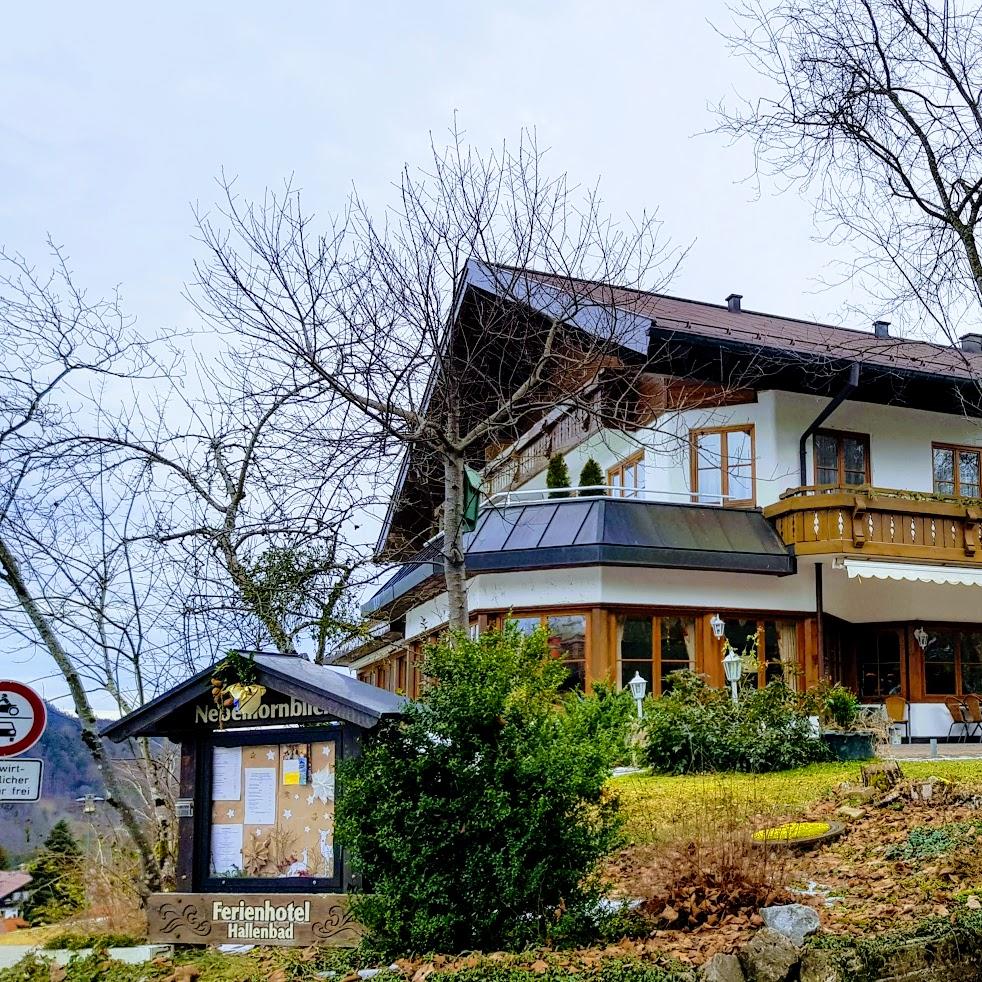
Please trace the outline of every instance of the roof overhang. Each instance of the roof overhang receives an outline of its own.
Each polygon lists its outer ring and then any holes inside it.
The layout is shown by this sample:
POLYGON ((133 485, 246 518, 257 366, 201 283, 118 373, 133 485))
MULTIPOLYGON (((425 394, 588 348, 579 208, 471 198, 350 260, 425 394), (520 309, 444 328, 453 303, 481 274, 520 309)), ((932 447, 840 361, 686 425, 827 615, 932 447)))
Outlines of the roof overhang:
MULTIPOLYGON (((464 537, 465 565, 468 574, 591 566, 625 566, 682 569, 782 576, 795 573, 795 557, 759 510, 599 497, 570 499, 486 508, 479 517, 476 529, 464 537)), ((384 611, 402 610, 440 589, 433 583, 442 572, 438 541, 402 567, 361 609, 365 616, 380 616, 384 611)))
MULTIPOLYGON (((383 719, 401 714, 407 702, 404 698, 358 680, 330 667, 316 664, 296 655, 257 653, 252 656, 256 671, 256 681, 271 691, 282 696, 301 700, 321 711, 325 717, 367 729, 374 727, 383 719)), ((210 681, 218 665, 213 665, 169 690, 140 708, 103 728, 102 735, 116 742, 139 736, 158 736, 171 737, 190 731, 189 718, 193 706, 210 697, 210 681)))

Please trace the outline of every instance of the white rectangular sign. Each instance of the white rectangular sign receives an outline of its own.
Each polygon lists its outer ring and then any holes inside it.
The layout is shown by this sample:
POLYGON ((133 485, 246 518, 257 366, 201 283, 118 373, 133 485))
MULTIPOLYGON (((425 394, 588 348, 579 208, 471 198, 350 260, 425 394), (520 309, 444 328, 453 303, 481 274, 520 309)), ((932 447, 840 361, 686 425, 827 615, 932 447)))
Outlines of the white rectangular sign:
POLYGON ((41 795, 43 763, 42 759, 20 758, 0 758, 0 802, 14 802, 37 801, 41 795))

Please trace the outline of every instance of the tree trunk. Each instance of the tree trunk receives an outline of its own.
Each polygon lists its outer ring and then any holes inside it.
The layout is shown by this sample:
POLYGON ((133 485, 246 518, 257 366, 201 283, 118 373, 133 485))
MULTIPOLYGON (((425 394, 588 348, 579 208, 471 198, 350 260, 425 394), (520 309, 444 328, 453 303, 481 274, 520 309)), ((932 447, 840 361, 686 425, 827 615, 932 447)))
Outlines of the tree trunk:
POLYGON ((448 627, 453 631, 467 632, 469 626, 466 590, 466 576, 463 551, 464 487, 464 462, 462 458, 449 456, 444 457, 444 472, 445 486, 443 524, 444 541, 443 550, 444 569, 448 600, 448 627))
POLYGON ((119 815, 138 852, 142 866, 144 894, 159 890, 161 885, 160 868, 152 847, 148 841, 135 811, 125 799, 118 776, 102 742, 95 716, 80 678, 70 658, 60 642, 52 626, 32 596, 21 573, 19 564, 4 540, 0 537, 0 570, 13 592, 19 605, 31 622, 66 681, 82 728, 82 740, 97 766, 106 788, 106 799, 119 815))

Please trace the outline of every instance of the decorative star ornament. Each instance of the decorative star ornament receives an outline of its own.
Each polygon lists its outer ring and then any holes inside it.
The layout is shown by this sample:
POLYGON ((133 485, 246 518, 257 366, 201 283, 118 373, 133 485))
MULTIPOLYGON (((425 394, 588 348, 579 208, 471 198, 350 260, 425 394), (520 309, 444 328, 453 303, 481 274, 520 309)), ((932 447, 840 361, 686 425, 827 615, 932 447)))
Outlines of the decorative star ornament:
POLYGON ((266 759, 272 762, 275 758, 276 754, 274 750, 268 750, 266 753, 266 759))
POLYGON ((283 812, 283 816, 284 820, 290 820, 292 817, 292 811, 289 809, 285 809, 283 812))
POLYGON ((229 808, 226 813, 228 818, 231 819, 235 818, 236 813, 234 808, 229 808))

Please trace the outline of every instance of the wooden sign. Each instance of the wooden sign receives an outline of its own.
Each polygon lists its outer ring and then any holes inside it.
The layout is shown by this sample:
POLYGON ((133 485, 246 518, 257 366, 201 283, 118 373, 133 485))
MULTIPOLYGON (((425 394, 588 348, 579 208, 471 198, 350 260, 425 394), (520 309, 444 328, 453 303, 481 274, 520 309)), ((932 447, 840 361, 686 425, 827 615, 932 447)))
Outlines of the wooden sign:
POLYGON ((305 946, 317 944, 352 947, 360 942, 362 927, 352 919, 348 909, 348 897, 342 894, 310 894, 160 893, 151 895, 148 902, 149 940, 154 943, 207 944, 236 943, 284 946, 305 946))

